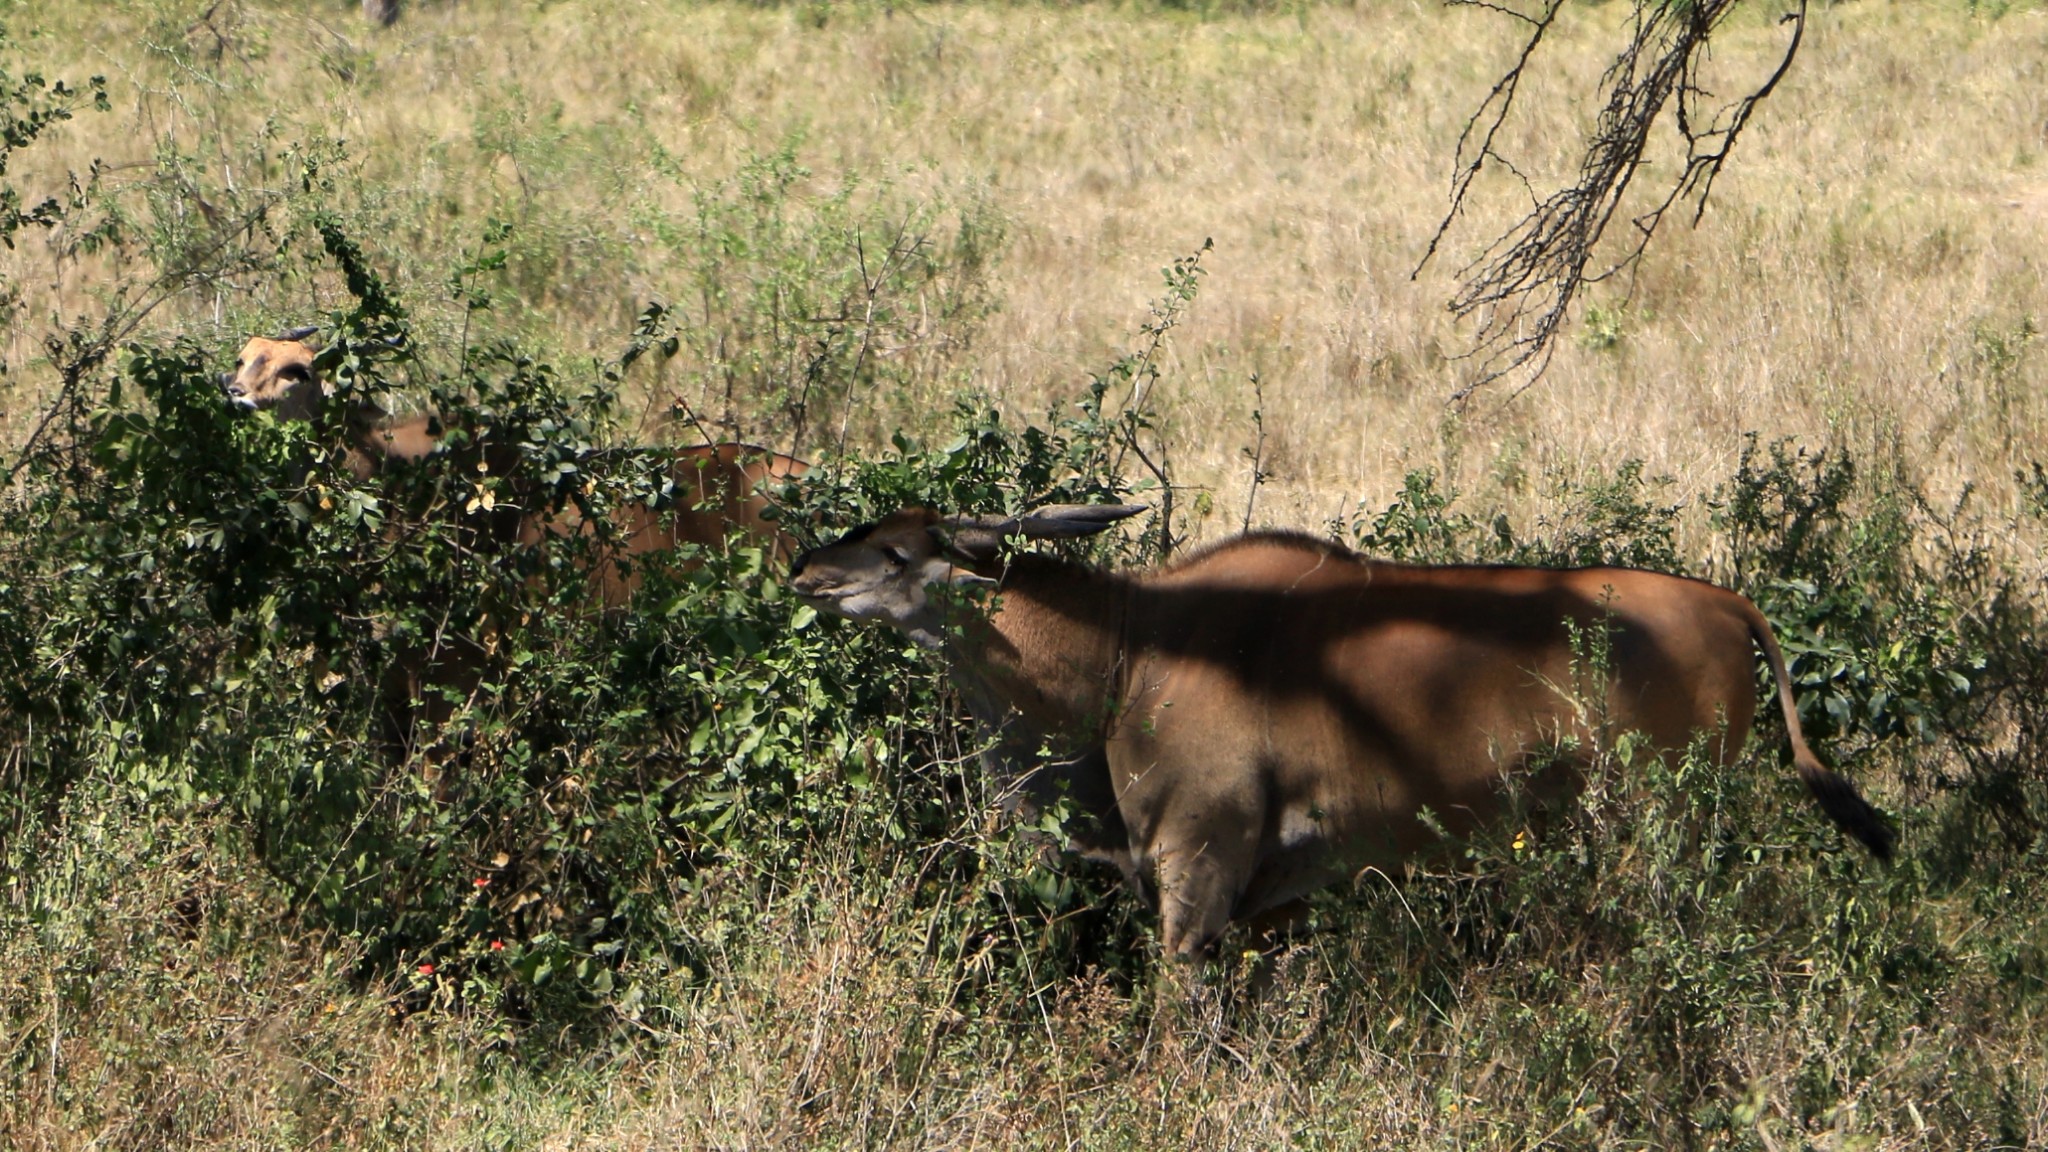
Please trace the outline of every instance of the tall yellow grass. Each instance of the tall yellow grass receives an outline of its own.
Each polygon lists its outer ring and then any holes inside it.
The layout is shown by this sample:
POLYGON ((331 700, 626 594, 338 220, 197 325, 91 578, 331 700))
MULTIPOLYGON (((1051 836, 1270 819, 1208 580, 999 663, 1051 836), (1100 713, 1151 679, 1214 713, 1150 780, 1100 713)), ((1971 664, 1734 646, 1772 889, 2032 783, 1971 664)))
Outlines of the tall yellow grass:
MULTIPOLYGON (((634 211, 687 215, 692 189, 727 176, 745 153, 794 137, 821 184, 850 171, 918 193, 987 197, 1009 225, 992 315, 951 377, 1032 414, 1067 396, 1131 337, 1165 263, 1214 237, 1202 302, 1175 341, 1162 403, 1180 478, 1214 489, 1220 527, 1244 501, 1254 372, 1263 380, 1271 486, 1260 496, 1260 520, 1309 526, 1390 492, 1405 469, 1429 465, 1510 510, 1540 505, 1543 478, 1640 456, 1692 498, 1729 473, 1745 432, 1865 446, 1896 433, 1912 470, 1939 496, 1974 483, 1980 500, 2010 510, 2013 472, 2041 436, 2043 357, 2021 328, 2045 306, 2041 251, 2048 234, 2048 15, 2028 7, 1994 20, 1953 4, 1821 6, 1797 66, 1746 137, 1698 228, 1667 227, 1635 281, 1592 290, 1593 324, 1574 329, 1542 384, 1511 404, 1494 396, 1454 418, 1443 399, 1469 375, 1465 337, 1442 310, 1458 263, 1527 202, 1508 181, 1491 182, 1445 258, 1410 277, 1446 200, 1452 141, 1515 43, 1509 22, 1476 10, 1369 4, 1210 19, 1098 8, 827 6, 765 10, 734 6, 423 4, 390 34, 333 15, 230 2, 214 14, 230 45, 218 63, 194 3, 41 6, 13 17, 21 53, 53 75, 109 74, 118 113, 80 119, 15 173, 26 186, 96 158, 140 167, 164 141, 218 160, 215 179, 233 182, 234 146, 274 119, 281 141, 327 133, 350 142, 365 196, 440 206, 385 241, 417 254, 472 247, 483 216, 545 212, 633 248, 634 211), (493 141, 524 133, 533 151, 522 159, 493 141), (660 175, 648 143, 659 144, 679 178, 660 175)), ((1593 86, 1627 7, 1574 5, 1546 46, 1509 147, 1540 187, 1571 169, 1593 86)), ((616 266, 585 266, 524 301, 569 349, 610 352, 637 302, 677 293, 675 272, 645 252, 616 266)), ((1714 76, 1732 94, 1772 62, 1786 33, 1759 9, 1718 42, 1714 76)), ((161 324, 230 348, 238 303, 232 285, 161 314, 161 324)), ((9 335, 11 429, 36 396, 34 310, 9 335)), ((1666 140, 1640 180, 1651 185, 1672 170, 1666 140)), ((63 306, 84 309, 90 285, 72 282, 63 306)))

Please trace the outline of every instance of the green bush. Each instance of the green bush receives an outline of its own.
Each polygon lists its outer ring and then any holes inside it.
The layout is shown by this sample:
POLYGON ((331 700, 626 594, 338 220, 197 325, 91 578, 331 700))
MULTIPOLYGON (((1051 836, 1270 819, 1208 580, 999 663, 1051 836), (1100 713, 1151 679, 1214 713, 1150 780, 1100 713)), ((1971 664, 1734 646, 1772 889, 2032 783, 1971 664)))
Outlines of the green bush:
MULTIPOLYGON (((894 635, 828 621, 789 601, 759 544, 647 557, 634 610, 612 619, 589 607, 588 562, 607 532, 514 547, 501 519, 523 507, 574 508, 601 527, 608 508, 662 497, 658 454, 611 450, 623 362, 579 384, 509 347, 487 345, 465 358, 460 377, 430 384, 451 447, 420 465, 358 484, 340 469, 347 402, 384 393, 401 364, 414 372, 408 316, 336 220, 319 226, 356 304, 334 317, 318 364, 338 401, 312 426, 231 412, 198 348, 132 349, 122 386, 91 414, 83 438, 90 468, 34 475, 26 518, 5 544, 29 578, 11 585, 13 729, 59 734, 28 739, 47 798, 97 771, 174 804, 226 807, 305 914, 354 940, 368 972, 412 972, 416 998, 528 1011, 642 1004, 646 989, 705 969, 701 953, 746 933, 747 903, 719 906, 731 892, 799 888, 825 829, 878 845, 944 841, 982 800, 958 768, 975 737, 948 718, 942 681, 894 635), (453 647, 483 652, 474 671, 428 686, 440 705, 411 711, 394 690, 392 665, 453 647), (479 444, 511 445, 518 466, 505 473, 463 470, 479 444), (392 716, 447 722, 418 742, 392 739, 392 716)), ((904 436, 879 460, 832 462, 782 493, 791 530, 855 523, 908 503, 977 511, 1119 496, 1101 407, 1104 382, 1081 413, 1047 427, 1007 428, 993 409, 962 402, 951 442, 929 449, 904 436)), ((993 841, 966 844, 939 875, 1007 858, 1005 901, 1077 903, 1076 880, 1042 869, 1030 848, 993 841)), ((626 360, 665 339, 662 311, 644 317, 626 360)))

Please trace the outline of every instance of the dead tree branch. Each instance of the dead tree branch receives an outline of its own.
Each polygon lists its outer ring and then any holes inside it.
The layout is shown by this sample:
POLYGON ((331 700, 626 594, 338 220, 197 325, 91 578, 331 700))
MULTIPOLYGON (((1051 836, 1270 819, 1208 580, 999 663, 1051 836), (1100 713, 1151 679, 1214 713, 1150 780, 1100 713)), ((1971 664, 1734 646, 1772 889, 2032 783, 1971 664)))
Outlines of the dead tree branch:
POLYGON ((1794 60, 1805 31, 1807 0, 1782 17, 1794 27, 1777 65, 1762 82, 1733 102, 1723 103, 1701 82, 1715 32, 1744 0, 1633 0, 1629 42, 1601 76, 1602 109, 1587 140, 1576 181, 1543 197, 1498 145, 1532 60, 1558 16, 1564 0, 1540 0, 1527 12, 1490 0, 1446 0, 1505 14, 1528 26, 1522 49, 1468 121, 1458 141, 1449 206, 1414 273, 1426 267, 1463 213, 1478 177, 1492 164, 1517 178, 1530 193, 1531 210, 1457 272, 1460 285, 1447 305, 1455 316, 1476 325, 1472 348, 1462 355, 1477 364, 1476 376, 1450 396, 1455 405, 1511 374, 1523 376, 1517 394, 1541 378, 1569 308, 1581 289, 1635 268, 1660 224, 1674 207, 1690 201, 1694 225, 1703 215, 1715 180, 1758 105, 1772 93, 1794 60), (1632 230, 1615 254, 1594 262, 1607 227, 1622 207, 1657 124, 1668 119, 1685 145, 1684 166, 1648 207, 1629 218, 1632 230))

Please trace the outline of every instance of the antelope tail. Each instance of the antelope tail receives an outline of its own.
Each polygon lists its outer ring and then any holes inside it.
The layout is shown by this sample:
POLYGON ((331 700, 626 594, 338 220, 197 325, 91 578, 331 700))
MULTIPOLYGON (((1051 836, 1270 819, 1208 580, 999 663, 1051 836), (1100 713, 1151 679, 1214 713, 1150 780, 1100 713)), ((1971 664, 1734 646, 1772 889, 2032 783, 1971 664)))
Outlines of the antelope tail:
POLYGON ((1824 766, 1806 743, 1797 712, 1785 660, 1767 620, 1755 606, 1746 602, 1748 626, 1753 640, 1762 651, 1771 670, 1782 709, 1797 772, 1826 815, 1845 831, 1861 842, 1881 861, 1891 861, 1894 838, 1881 813, 1864 799, 1850 780, 1824 766))

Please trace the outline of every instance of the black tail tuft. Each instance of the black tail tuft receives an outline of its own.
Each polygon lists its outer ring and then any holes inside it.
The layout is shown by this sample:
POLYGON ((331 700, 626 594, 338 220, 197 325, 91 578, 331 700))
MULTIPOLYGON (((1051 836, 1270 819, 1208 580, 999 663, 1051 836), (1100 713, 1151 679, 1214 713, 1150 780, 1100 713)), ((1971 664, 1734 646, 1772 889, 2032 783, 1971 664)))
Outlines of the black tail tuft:
POLYGON ((1799 774, 1822 809, 1837 825, 1864 844, 1876 858, 1887 863, 1892 859, 1894 836, 1880 812, 1866 801, 1848 779, 1817 764, 1799 764, 1799 774))

